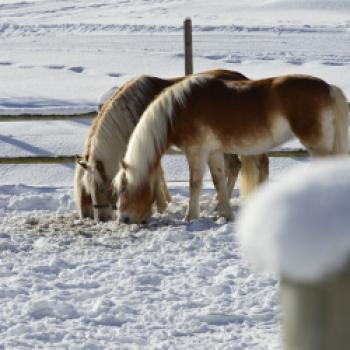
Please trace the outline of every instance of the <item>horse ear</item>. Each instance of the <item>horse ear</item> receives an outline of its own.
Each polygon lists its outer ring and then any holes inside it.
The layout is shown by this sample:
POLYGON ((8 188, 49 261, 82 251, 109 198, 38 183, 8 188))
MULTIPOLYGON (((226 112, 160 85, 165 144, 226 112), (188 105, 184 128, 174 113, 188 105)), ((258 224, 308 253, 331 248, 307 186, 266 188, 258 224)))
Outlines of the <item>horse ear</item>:
POLYGON ((76 163, 80 165, 83 169, 87 170, 88 169, 88 165, 86 161, 83 161, 81 156, 76 156, 76 163))
POLYGON ((122 161, 121 159, 120 166, 121 168, 126 169, 127 169, 128 165, 127 167, 127 164, 124 159, 122 161))
POLYGON ((122 194, 126 192, 127 190, 128 181, 126 176, 125 171, 122 175, 121 184, 120 194, 122 194))
POLYGON ((126 187, 128 183, 128 182, 125 172, 124 172, 122 176, 122 182, 121 182, 123 187, 126 187))

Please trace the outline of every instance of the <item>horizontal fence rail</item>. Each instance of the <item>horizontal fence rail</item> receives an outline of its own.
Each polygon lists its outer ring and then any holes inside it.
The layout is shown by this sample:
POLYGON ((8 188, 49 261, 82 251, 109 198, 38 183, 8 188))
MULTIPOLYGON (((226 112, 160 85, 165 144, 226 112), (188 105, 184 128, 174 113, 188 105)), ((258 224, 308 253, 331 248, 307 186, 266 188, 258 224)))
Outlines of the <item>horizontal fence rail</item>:
MULTIPOLYGON (((58 120, 83 119, 90 119, 95 118, 98 112, 96 111, 89 111, 91 112, 72 114, 63 115, 57 114, 44 115, 36 114, 31 114, 9 115, 1 115, 0 113, 0 122, 12 122, 33 121, 45 121, 49 120, 53 121, 58 120)), ((350 110, 350 103, 348 103, 349 108, 350 110)))
MULTIPOLYGON (((46 121, 68 120, 77 119, 92 119, 97 116, 97 111, 90 111, 90 112, 65 115, 54 114, 46 115, 32 114, 10 115, 0 115, 0 122, 46 121)), ((0 164, 66 164, 75 162, 76 155, 49 155, 31 156, 1 157, 0 158, 0 164)), ((309 156, 306 150, 302 149, 297 149, 293 150, 274 150, 267 153, 268 157, 307 157, 309 156)), ((182 151, 175 149, 171 149, 165 154, 172 155, 183 155, 182 151)), ((349 107, 350 109, 350 102, 349 107)))
MULTIPOLYGON (((71 163, 75 162, 76 156, 74 155, 49 155, 45 156, 29 156, 7 157, 0 157, 0 164, 64 164, 71 163)), ((308 157, 307 151, 300 149, 296 150, 283 150, 271 151, 266 154, 270 157, 292 157, 290 158, 299 157, 308 157)), ((169 155, 183 155, 183 151, 173 149, 169 149, 166 154, 169 155)))
POLYGON ((0 122, 11 122, 34 121, 52 121, 59 120, 82 119, 89 119, 93 118, 97 115, 97 111, 92 111, 85 113, 69 114, 65 115, 61 114, 54 114, 46 115, 32 114, 10 115, 0 115, 0 122))

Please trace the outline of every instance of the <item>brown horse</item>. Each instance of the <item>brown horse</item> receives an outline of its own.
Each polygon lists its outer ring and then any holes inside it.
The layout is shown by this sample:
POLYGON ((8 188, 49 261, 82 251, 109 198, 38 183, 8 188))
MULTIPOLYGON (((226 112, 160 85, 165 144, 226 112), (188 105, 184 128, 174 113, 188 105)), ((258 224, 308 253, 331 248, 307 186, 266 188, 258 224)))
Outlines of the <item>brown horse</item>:
POLYGON ((170 145, 175 145, 184 151, 188 161, 190 170, 190 198, 186 219, 190 220, 199 216, 199 198, 205 164, 208 160, 218 194, 219 206, 219 213, 228 219, 233 216, 228 199, 224 177, 223 153, 230 152, 237 154, 249 155, 263 153, 296 136, 312 156, 318 156, 348 154, 348 106, 344 95, 340 89, 314 77, 292 75, 254 81, 225 81, 202 75, 188 78, 165 90, 146 110, 131 137, 121 168, 115 178, 114 183, 116 190, 120 195, 120 221, 125 222, 141 222, 148 219, 151 214, 150 207, 154 197, 154 179, 161 157, 170 145))
MULTIPOLYGON (((126 83, 112 95, 102 107, 90 129, 82 157, 78 157, 74 183, 75 201, 81 218, 89 217, 104 221, 112 218, 117 197, 113 196, 111 182, 119 168, 119 164, 125 153, 129 138, 144 111, 154 98, 166 88, 184 79, 184 78, 163 79, 149 76, 142 76, 126 83)), ((170 196, 165 183, 162 168, 158 167, 157 172, 155 195, 158 211, 162 212, 170 200, 170 196)), ((226 163, 227 180, 231 191, 235 183, 240 166, 240 161, 236 155, 225 155, 226 163)), ((225 70, 213 70, 199 74, 205 74, 225 80, 247 80, 245 76, 237 72, 225 70)), ((261 157, 268 158, 264 156, 250 157, 252 162, 258 162, 261 157)), ((260 181, 252 184, 254 188, 260 181)))

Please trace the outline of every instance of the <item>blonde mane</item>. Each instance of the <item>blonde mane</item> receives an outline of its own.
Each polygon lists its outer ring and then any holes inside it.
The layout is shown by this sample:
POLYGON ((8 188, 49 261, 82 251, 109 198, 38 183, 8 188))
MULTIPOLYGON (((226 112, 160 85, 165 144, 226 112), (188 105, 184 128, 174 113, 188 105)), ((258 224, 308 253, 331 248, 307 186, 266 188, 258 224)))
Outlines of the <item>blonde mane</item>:
POLYGON ((105 172, 109 180, 113 178, 118 169, 118 165, 125 153, 130 136, 139 120, 140 115, 154 96, 152 89, 152 81, 153 77, 141 76, 141 77, 128 81, 117 91, 112 96, 104 105, 97 117, 95 122, 90 131, 84 150, 84 154, 89 163, 92 164, 98 160, 102 162, 105 168, 105 172))
POLYGON ((126 171, 126 175, 128 182, 128 186, 135 188, 142 184, 146 174, 159 156, 165 151, 168 146, 167 139, 169 128, 171 127, 174 114, 174 110, 175 106, 185 107, 188 95, 190 94, 191 88, 195 85, 200 85, 206 82, 211 76, 203 75, 197 76, 192 76, 181 81, 167 88, 151 103, 143 114, 130 139, 124 160, 127 165, 126 171))

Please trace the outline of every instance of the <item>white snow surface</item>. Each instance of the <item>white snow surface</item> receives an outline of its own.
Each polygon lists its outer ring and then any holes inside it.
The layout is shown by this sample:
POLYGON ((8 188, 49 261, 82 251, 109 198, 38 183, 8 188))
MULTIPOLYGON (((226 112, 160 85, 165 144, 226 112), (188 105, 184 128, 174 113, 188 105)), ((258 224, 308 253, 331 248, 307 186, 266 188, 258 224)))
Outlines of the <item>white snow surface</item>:
MULTIPOLYGON (((182 221, 188 198, 188 169, 183 156, 166 156, 162 161, 174 200, 164 215, 155 217, 148 227, 119 226, 115 223, 96 224, 88 220, 80 221, 74 212, 72 189, 74 165, 0 165, 0 349, 208 349, 263 350, 282 349, 279 334, 279 308, 276 298, 277 286, 275 274, 256 274, 242 257, 234 223, 226 223, 216 217, 214 194, 210 178, 207 174, 201 205, 202 219, 187 224, 182 221)), ((238 1, 176 0, 56 0, 1 0, 0 8, 0 115, 14 115, 24 113, 44 114, 63 113, 67 114, 97 110, 99 97, 112 87, 121 85, 130 78, 143 74, 166 77, 182 75, 184 67, 182 25, 184 18, 190 16, 193 21, 194 71, 221 67, 240 71, 252 78, 294 73, 313 74, 339 86, 350 96, 349 64, 350 60, 349 1, 303 1, 281 0, 238 1)), ((81 152, 91 120, 1 123, 0 156, 69 155, 81 152)), ((271 163, 271 182, 279 182, 295 163, 309 165, 306 159, 273 159, 271 163)), ((292 141, 282 148, 302 148, 298 142, 292 141)), ((232 200, 236 213, 238 190, 232 200)))
MULTIPOLYGON (((214 204, 211 192, 205 194, 202 201, 205 218, 186 224, 182 219, 185 213, 185 198, 182 187, 173 191, 174 199, 166 215, 156 218, 146 227, 118 225, 114 222, 97 225, 88 220, 79 220, 70 213, 52 214, 50 206, 43 204, 47 211, 40 210, 19 214, 16 210, 0 219, 0 349, 32 349, 36 348, 79 349, 279 349, 279 309, 276 299, 276 279, 255 274, 241 258, 241 253, 234 231, 234 224, 213 220, 214 204)), ((21 199, 37 203, 38 199, 33 192, 21 199)), ((61 193, 61 204, 66 199, 61 193)))
POLYGON ((314 162, 305 167, 297 167, 292 170, 278 182, 264 186, 249 200, 240 214, 237 231, 242 245, 247 257, 257 265, 260 269, 272 271, 288 279, 310 283, 327 278, 345 270, 349 266, 350 250, 350 237, 349 233, 350 225, 349 207, 350 185, 350 161, 343 158, 314 162))

